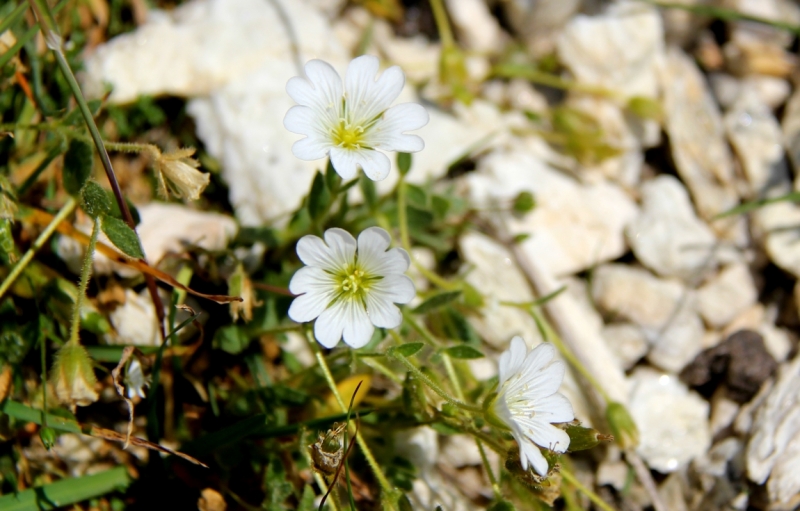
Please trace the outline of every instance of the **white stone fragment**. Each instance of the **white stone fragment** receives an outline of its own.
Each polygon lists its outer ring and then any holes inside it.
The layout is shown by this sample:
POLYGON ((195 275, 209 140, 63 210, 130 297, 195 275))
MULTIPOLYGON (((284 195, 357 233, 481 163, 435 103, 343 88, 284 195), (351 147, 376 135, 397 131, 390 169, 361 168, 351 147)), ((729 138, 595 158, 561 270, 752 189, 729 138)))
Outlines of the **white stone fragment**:
POLYGON ((641 263, 662 276, 677 277, 690 281, 699 277, 706 271, 715 267, 717 261, 719 249, 716 242, 716 237, 709 227, 696 216, 687 192, 679 180, 669 175, 662 175, 651 181, 645 183, 641 188, 641 214, 628 226, 626 233, 633 252, 641 263))
POLYGON ((604 14, 592 17, 583 15, 574 16, 561 33, 557 47, 560 60, 572 73, 579 82, 609 89, 629 97, 635 96, 658 97, 658 84, 656 66, 663 53, 663 25, 658 11, 652 7, 632 2, 626 3, 613 3, 604 14))
MULTIPOLYGON (((668 49, 659 73, 660 83, 663 93, 663 104, 665 128, 670 140, 671 151, 679 174, 691 193, 700 217, 708 220, 738 204, 738 196, 734 186, 733 162, 725 139, 720 113, 703 75, 693 60, 681 50, 673 47, 668 49)), ((719 232, 725 234, 725 238, 741 242, 744 231, 743 221, 730 223, 716 222, 711 226, 719 232)))
POLYGON ((629 410, 639 429, 640 441, 637 451, 651 468, 663 473, 675 472, 685 466, 693 459, 703 454, 709 447, 711 438, 708 423, 708 403, 698 395, 690 390, 676 377, 663 374, 647 368, 638 368, 631 376, 632 389, 629 410))
POLYGON ((708 452, 694 460, 694 466, 698 472, 711 475, 717 477, 724 477, 728 470, 729 463, 738 455, 743 451, 744 447, 741 440, 736 437, 728 437, 714 445, 708 452))
POLYGON ((772 501, 779 504, 785 504, 800 491, 800 413, 800 357, 796 357, 793 361, 779 367, 777 379, 756 411, 747 448, 747 472, 750 479, 757 484, 767 483, 767 489, 772 501))
POLYGON ((115 332, 105 336, 105 343, 119 345, 150 346, 160 346, 160 337, 156 312, 149 294, 145 289, 142 293, 137 293, 129 288, 125 288, 125 302, 109 313, 109 319, 114 328, 115 332))
POLYGON ((535 150, 514 149, 496 151, 481 160, 477 170, 466 177, 472 199, 478 207, 507 207, 516 195, 524 191, 532 192, 537 202, 536 208, 522 218, 509 220, 508 226, 513 234, 530 234, 520 245, 530 258, 537 258, 548 271, 557 276, 569 275, 589 268, 600 262, 611 260, 621 256, 627 249, 622 229, 636 216, 637 209, 632 200, 616 185, 605 182, 583 185, 550 167, 535 150))
POLYGON ((761 197, 769 187, 774 186, 776 178, 783 179, 786 174, 782 143, 783 139, 780 127, 771 110, 758 96, 756 92, 748 87, 743 87, 738 97, 724 117, 724 125, 729 138, 742 164, 750 189, 750 197, 761 197))
MULTIPOLYGON (((783 137, 783 143, 795 170, 795 176, 800 168, 800 89, 798 89, 787 102, 781 124, 783 137)), ((796 177, 795 182, 795 189, 799 189, 797 185, 798 181, 796 177)))
POLYGON ((523 302, 532 301, 534 297, 523 275, 513 262, 511 255, 505 248, 484 235, 476 233, 468 233, 461 238, 460 248, 466 264, 466 281, 482 294, 485 301, 481 316, 468 316, 470 323, 489 344, 498 349, 503 349, 514 335, 520 335, 532 346, 538 345, 542 340, 535 323, 529 314, 518 308, 501 305, 501 301, 523 302))
POLYGON ((712 397, 711 406, 710 426, 712 435, 715 435, 732 424, 739 412, 740 408, 739 404, 726 397, 723 393, 718 392, 712 397))
POLYGON ((481 456, 474 438, 465 434, 457 434, 455 435, 449 435, 444 438, 440 454, 440 459, 454 467, 459 468, 467 466, 479 465, 482 463, 481 456))
POLYGON ((604 461, 599 464, 596 475, 598 486, 610 485, 619 491, 624 488, 628 479, 630 471, 629 466, 623 461, 618 460, 614 461, 604 461))
POLYGON ((719 330, 757 302, 757 291, 750 271, 745 263, 735 263, 726 267, 713 279, 701 287, 697 293, 698 310, 707 324, 719 330))
POLYGON ((582 4, 581 0, 512 0, 500 4, 506 9, 506 18, 517 33, 521 34, 526 40, 528 47, 534 56, 541 56, 548 53, 552 53, 555 48, 557 38, 563 27, 580 8, 582 4))
POLYGON ((620 361, 623 368, 627 370, 634 366, 639 360, 647 354, 649 346, 645 335, 640 326, 630 323, 614 323, 604 327, 602 331, 602 335, 607 344, 620 361))
POLYGON ((660 280, 644 270, 618 264, 612 264, 598 267, 593 274, 592 291, 595 302, 601 309, 622 319, 627 319, 641 326, 645 335, 652 347, 647 356, 652 363, 668 371, 678 372, 702 350, 704 331, 702 322, 694 309, 695 296, 677 281, 660 280))
POLYGON ((463 44, 466 49, 478 52, 494 52, 500 48, 503 33, 496 18, 492 15, 486 3, 482 0, 446 0, 447 12, 454 26, 459 37, 459 42, 463 44))

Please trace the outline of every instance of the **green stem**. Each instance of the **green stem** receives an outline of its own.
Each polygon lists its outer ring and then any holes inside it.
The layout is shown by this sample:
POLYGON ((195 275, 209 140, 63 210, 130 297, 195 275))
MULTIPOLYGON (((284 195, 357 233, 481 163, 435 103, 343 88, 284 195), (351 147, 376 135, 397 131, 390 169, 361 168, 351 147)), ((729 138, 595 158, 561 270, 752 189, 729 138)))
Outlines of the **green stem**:
POLYGON ((443 344, 441 342, 434 338, 432 334, 412 316, 411 312, 407 308, 402 308, 401 311, 404 318, 406 322, 432 346, 437 347, 441 346, 443 344))
POLYGON ((99 232, 99 218, 94 218, 93 227, 89 243, 84 257, 77 297, 74 308, 69 341, 72 345, 80 345, 79 336, 81 311, 85 297, 86 291, 91 274, 93 260, 93 256, 99 232))
POLYGON ((604 511, 613 511, 615 510, 604 501, 594 492, 585 486, 568 470, 562 466, 560 473, 567 482, 586 495, 596 506, 604 511))
MULTIPOLYGON (((122 193, 100 133, 87 102, 71 69, 63 51, 62 39, 58 32, 53 16, 45 0, 28 0, 39 22, 42 33, 48 46, 55 54, 58 65, 67 81, 86 123, 101 159, 108 180, 123 218, 130 228, 135 230, 135 222, 122 193)), ((165 339, 164 320, 164 307, 159 295, 155 280, 150 274, 145 274, 145 281, 156 311, 161 338, 165 339)), ((138 236, 137 237, 141 252, 144 253, 144 249, 138 236)))
POLYGON ((452 284, 428 269, 411 256, 411 246, 408 226, 407 213, 406 186, 405 178, 401 175, 397 184, 397 196, 398 218, 401 242, 404 249, 408 253, 412 263, 419 272, 427 279, 438 287, 448 290, 453 289, 457 286, 452 284))
MULTIPOLYGON (((404 356, 396 354, 392 356, 402 363, 420 381, 429 387, 435 393, 447 402, 465 411, 483 416, 484 413, 482 408, 467 403, 459 399, 454 398, 441 388, 404 356)), ((397 341, 401 341, 397 333, 392 330, 390 332, 397 341)))
POLYGON ((441 0, 430 0, 430 5, 432 9, 440 39, 444 48, 448 48, 454 46, 454 39, 445 8, 441 0))
POLYGON ((390 369, 374 358, 370 357, 360 358, 362 362, 376 370, 381 373, 395 383, 401 385, 403 384, 403 380, 395 374, 390 369))
MULTIPOLYGON (((348 408, 341 396, 325 359, 311 332, 306 329, 306 338, 315 354, 316 359, 320 368, 329 387, 343 412, 347 412, 348 408)), ((384 493, 388 496, 393 494, 393 488, 384 474, 364 439, 360 431, 356 431, 356 440, 361 450, 380 485, 384 493)), ((392 499, 387 499, 388 503, 392 499)))
POLYGON ((596 389, 606 403, 613 402, 608 394, 595 378, 565 345, 563 341, 546 319, 541 316, 534 308, 530 308, 529 313, 537 324, 542 329, 545 339, 553 343, 561 354, 570 364, 574 368, 596 389))
POLYGON ((496 500, 501 500, 502 496, 499 485, 485 452, 482 442, 476 438, 475 441, 479 451, 481 458, 483 464, 490 482, 496 500))
POLYGON ((457 398, 462 401, 465 401, 463 391, 452 361, 450 357, 446 354, 442 353, 442 358, 448 377, 452 384, 457 398))
POLYGON ((71 196, 65 204, 45 229, 34 242, 27 252, 23 256, 5 279, 0 286, 0 299, 31 261, 36 252, 46 243, 55 231, 58 226, 63 221, 73 212, 77 205, 77 201, 71 196))

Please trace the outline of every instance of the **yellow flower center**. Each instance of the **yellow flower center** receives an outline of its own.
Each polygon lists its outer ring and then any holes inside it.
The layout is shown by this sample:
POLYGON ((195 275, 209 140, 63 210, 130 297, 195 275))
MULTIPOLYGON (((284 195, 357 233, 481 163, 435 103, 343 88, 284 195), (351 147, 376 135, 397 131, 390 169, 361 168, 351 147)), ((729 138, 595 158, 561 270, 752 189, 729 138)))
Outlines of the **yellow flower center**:
POLYGON ((363 271, 359 269, 354 269, 352 273, 345 276, 341 283, 341 287, 343 291, 348 292, 354 295, 358 293, 360 287, 365 290, 362 286, 362 279, 364 275, 363 271))
POLYGON ((334 280, 337 284, 337 293, 332 303, 343 299, 348 300, 356 300, 366 305, 366 298, 372 283, 382 278, 381 276, 369 275, 355 263, 340 271, 334 274, 334 280))
POLYGON ((356 150, 361 149, 364 145, 364 128, 359 125, 352 125, 342 118, 336 127, 331 130, 331 134, 334 144, 345 149, 356 150))

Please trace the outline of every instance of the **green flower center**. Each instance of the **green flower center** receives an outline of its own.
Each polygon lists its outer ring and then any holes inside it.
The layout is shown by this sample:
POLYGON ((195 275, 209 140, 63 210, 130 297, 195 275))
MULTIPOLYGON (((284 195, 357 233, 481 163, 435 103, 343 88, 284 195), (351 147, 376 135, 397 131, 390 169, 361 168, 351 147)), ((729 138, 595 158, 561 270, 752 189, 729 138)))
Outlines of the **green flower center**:
POLYGON ((341 271, 334 274, 334 280, 337 284, 337 293, 334 302, 344 299, 347 300, 357 300, 366 306, 366 297, 373 283, 383 277, 371 275, 366 272, 355 263, 350 265, 341 271))
POLYGON ((341 119, 336 127, 331 130, 332 139, 335 145, 342 148, 350 150, 356 150, 361 149, 364 145, 364 139, 365 129, 361 126, 348 123, 345 119, 341 119))

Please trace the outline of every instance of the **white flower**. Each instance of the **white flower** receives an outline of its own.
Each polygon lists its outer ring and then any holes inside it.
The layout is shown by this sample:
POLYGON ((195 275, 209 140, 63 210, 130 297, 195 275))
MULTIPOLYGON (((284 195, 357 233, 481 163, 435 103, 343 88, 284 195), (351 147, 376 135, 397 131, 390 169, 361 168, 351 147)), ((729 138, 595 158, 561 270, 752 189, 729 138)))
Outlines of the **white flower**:
POLYGON ((125 382, 128 388, 127 389, 128 398, 132 398, 137 395, 144 400, 145 397, 144 387, 150 385, 150 378, 144 375, 141 364, 138 359, 134 358, 127 367, 125 382))
POLYGON ((292 77, 286 85, 287 94, 298 104, 289 110, 284 119, 284 126, 290 131, 307 137, 294 143, 292 148, 294 155, 303 160, 317 160, 329 155, 334 169, 344 180, 354 177, 359 165, 371 180, 381 180, 387 177, 390 169, 390 162, 387 156, 377 150, 405 152, 418 152, 424 148, 424 143, 419 136, 407 134, 403 132, 418 129, 427 124, 430 116, 420 104, 406 103, 389 108, 403 89, 405 77, 398 65, 388 68, 376 79, 380 62, 375 56, 359 56, 349 63, 343 85, 340 77, 330 64, 320 60, 311 60, 305 66, 306 77, 292 77))
POLYGON ((296 322, 306 322, 316 319, 314 330, 316 339, 327 348, 333 348, 342 337, 347 344, 354 348, 364 347, 370 340, 376 327, 395 328, 402 322, 402 315, 395 303, 407 303, 415 297, 415 289, 410 278, 404 275, 411 261, 405 250, 397 248, 386 251, 390 244, 390 235, 382 228, 372 227, 363 231, 356 240, 347 231, 337 228, 328 229, 324 234, 324 240, 314 235, 301 237, 297 245, 298 256, 306 266, 297 271, 290 281, 289 290, 295 294, 301 294, 291 304, 288 314, 296 322))
POLYGON ((554 359, 556 349, 549 343, 544 343, 529 352, 523 339, 516 335, 511 341, 510 347, 499 357, 499 391, 493 410, 501 420, 510 427, 512 435, 519 445, 521 463, 524 470, 528 470, 529 463, 540 476, 547 476, 548 464, 537 445, 560 453, 565 452, 571 440, 566 432, 551 424, 568 422, 574 419, 574 413, 570 402, 558 392, 565 373, 565 365, 560 361, 554 359))

